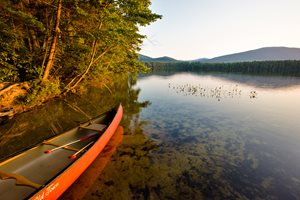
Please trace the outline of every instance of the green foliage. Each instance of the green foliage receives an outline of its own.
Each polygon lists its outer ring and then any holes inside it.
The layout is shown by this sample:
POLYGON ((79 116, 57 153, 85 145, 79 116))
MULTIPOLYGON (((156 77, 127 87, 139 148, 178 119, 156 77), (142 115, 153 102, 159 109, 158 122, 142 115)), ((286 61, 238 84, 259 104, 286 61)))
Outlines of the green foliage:
MULTIPOLYGON (((151 0, 120 0, 116 1, 106 0, 62 0, 62 10, 59 25, 57 47, 55 51, 54 64, 50 73, 50 79, 61 80, 61 84, 66 84, 71 80, 84 72, 89 64, 91 57, 93 44, 96 40, 96 50, 95 57, 88 75, 85 77, 88 78, 94 74, 107 71, 116 72, 134 72, 147 69, 142 63, 137 62, 137 52, 140 48, 142 41, 145 37, 139 33, 139 26, 145 26, 158 19, 162 16, 153 13, 149 8, 151 0)), ((0 0, 0 7, 0 81, 8 81, 12 82, 25 81, 32 81, 40 79, 43 73, 45 62, 49 55, 50 46, 55 32, 54 27, 56 18, 57 6, 57 0, 46 0, 42 1, 30 0, 0 0)))
POLYGON ((38 29, 40 31, 44 31, 45 29, 45 28, 42 22, 41 22, 36 18, 29 13, 23 12, 18 10, 14 10, 11 8, 6 8, 6 10, 8 13, 12 18, 25 24, 29 27, 33 27, 38 29))
POLYGON ((168 63, 150 62, 144 63, 154 71, 168 71, 170 72, 175 71, 206 72, 216 72, 235 73, 256 74, 277 75, 300 76, 300 61, 292 60, 288 60, 284 61, 261 61, 233 63, 212 63, 190 62, 176 62, 168 63))
POLYGON ((41 84, 37 81, 32 82, 30 91, 26 96, 19 99, 21 102, 27 105, 38 105, 42 104, 45 100, 47 100, 52 97, 54 97, 60 94, 61 92, 60 88, 60 84, 59 80, 50 80, 52 81, 47 81, 42 84, 41 84))
POLYGON ((38 78, 41 71, 42 70, 41 65, 43 58, 43 50, 41 46, 43 42, 44 34, 46 30, 44 23, 37 17, 40 6, 37 2, 33 7, 33 2, 29 1, 9 1, 5 0, 0 2, 0 40, 1 44, 0 49, 0 81, 6 81, 15 82, 33 80, 38 78))

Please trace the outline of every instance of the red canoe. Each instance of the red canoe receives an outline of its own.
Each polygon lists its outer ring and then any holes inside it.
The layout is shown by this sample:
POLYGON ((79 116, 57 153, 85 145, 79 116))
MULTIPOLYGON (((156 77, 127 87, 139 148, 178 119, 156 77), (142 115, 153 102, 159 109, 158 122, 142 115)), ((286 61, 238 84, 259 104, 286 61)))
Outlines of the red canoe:
POLYGON ((116 130, 122 118, 123 112, 121 104, 119 107, 110 111, 79 126, 50 139, 31 149, 0 163, 0 199, 30 199, 34 200, 53 199, 57 199, 86 169, 103 149, 110 139, 116 130))

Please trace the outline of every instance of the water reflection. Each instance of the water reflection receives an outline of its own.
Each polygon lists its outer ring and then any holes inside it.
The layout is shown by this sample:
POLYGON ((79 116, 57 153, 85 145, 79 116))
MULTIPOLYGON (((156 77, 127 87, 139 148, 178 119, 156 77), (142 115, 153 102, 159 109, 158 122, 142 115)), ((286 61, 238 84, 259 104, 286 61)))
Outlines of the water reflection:
POLYGON ((225 80, 229 80, 238 83, 246 84, 252 86, 260 88, 278 89, 281 88, 281 89, 288 88, 300 85, 299 81, 300 77, 295 77, 267 76, 256 76, 244 74, 243 75, 237 74, 226 74, 217 73, 212 75, 214 76, 225 80))
POLYGON ((104 149, 88 168, 84 172, 74 183, 59 199, 70 199, 74 200, 77 199, 81 199, 85 196, 89 189, 103 170, 108 162, 110 161, 111 157, 118 147, 122 141, 124 132, 123 127, 119 126, 109 142, 104 149))
MULTIPOLYGON (((139 101, 150 100, 152 104, 140 112, 132 122, 127 134, 124 138, 123 144, 115 155, 113 161, 109 163, 97 182, 84 199, 220 199, 297 199, 300 195, 300 149, 298 145, 300 141, 298 117, 300 113, 300 92, 299 81, 289 85, 290 90, 283 90, 277 85, 268 88, 237 82, 225 78, 217 78, 213 75, 178 74, 162 77, 157 75, 145 76, 140 79, 135 87, 140 89, 139 101), (182 89, 186 93, 193 93, 193 87, 199 83, 209 90, 225 84, 227 91, 237 85, 242 94, 235 98, 225 98, 220 102, 210 98, 197 98, 193 95, 177 95, 176 91, 182 89), (251 95, 255 96, 255 101, 251 100, 251 95)), ((288 77, 276 77, 281 82, 287 82, 288 77)))
MULTIPOLYGON (((288 76, 283 76, 285 77, 280 76, 254 75, 241 74, 231 73, 206 73, 196 72, 193 72, 189 73, 180 73, 182 74, 193 74, 203 76, 209 76, 233 82, 239 84, 243 84, 260 88, 267 88, 271 89, 286 88, 292 87, 300 85, 299 81, 300 77, 288 76)), ((159 76, 163 78, 166 78, 174 75, 178 75, 179 73, 177 72, 165 72, 161 71, 163 72, 158 72, 151 74, 143 74, 139 75, 140 79, 144 79, 154 75, 155 76, 159 76)))
POLYGON ((138 79, 124 77, 110 87, 117 93, 110 94, 93 87, 80 96, 74 95, 66 97, 65 101, 53 102, 53 107, 44 107, 36 111, 37 115, 24 115, 24 119, 16 118, 20 128, 14 123, 5 125, 6 137, 10 137, 1 147, 1 153, 4 146, 14 146, 18 138, 27 137, 37 141, 36 137, 47 137, 67 128, 64 122, 68 117, 69 127, 85 119, 111 107, 116 102, 122 102, 125 113, 122 123, 125 129, 122 143, 103 171, 86 194, 84 199, 298 199, 300 195, 300 134, 299 116, 300 112, 300 80, 294 77, 291 82, 288 77, 269 77, 222 74, 185 74, 146 75, 138 79), (45 126, 45 131, 30 133, 30 126, 34 126, 36 131, 45 126), (211 98, 199 98, 200 92, 211 98), (20 135, 16 135, 23 129, 28 129, 20 135), (30 121, 29 117, 36 120, 36 124, 30 121), (222 101, 216 101, 217 97, 222 97, 222 101), (75 109, 80 108, 85 114, 75 109), (50 133, 45 136, 43 132, 50 133))
POLYGON ((42 141, 57 134, 76 126, 81 122, 89 120, 88 118, 94 117, 110 109, 121 102, 126 113, 130 109, 132 114, 124 117, 123 123, 127 126, 135 114, 140 112, 140 110, 150 104, 147 100, 142 102, 137 101, 138 97, 140 91, 131 87, 134 83, 135 79, 131 77, 131 82, 128 82, 128 74, 122 74, 115 77, 116 81, 111 83, 110 88, 115 93, 111 94, 108 90, 99 87, 96 83, 79 94, 71 94, 61 99, 55 99, 42 106, 28 112, 18 115, 4 124, 0 126, 0 160, 16 152, 21 151, 42 141))

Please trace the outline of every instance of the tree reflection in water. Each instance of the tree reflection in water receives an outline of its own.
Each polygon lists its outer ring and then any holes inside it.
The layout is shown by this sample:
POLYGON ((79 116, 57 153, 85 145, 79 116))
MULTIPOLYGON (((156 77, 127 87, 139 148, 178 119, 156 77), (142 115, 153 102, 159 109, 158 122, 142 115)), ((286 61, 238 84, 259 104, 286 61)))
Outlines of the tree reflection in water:
POLYGON ((62 98, 52 100, 43 105, 23 114, 18 115, 4 124, 0 126, 0 160, 12 155, 13 154, 35 145, 48 138, 76 126, 81 122, 85 121, 89 118, 94 117, 104 112, 121 103, 122 103, 125 113, 122 123, 127 130, 133 118, 136 124, 141 109, 146 107, 151 103, 147 101, 143 102, 138 102, 139 90, 132 88, 136 81, 133 75, 128 82, 128 74, 119 74, 112 78, 113 82, 111 82, 109 86, 110 90, 106 89, 101 83, 102 82, 93 81, 91 85, 77 94, 70 94, 62 98))
MULTIPOLYGON (((189 96, 175 95, 168 87, 168 76, 153 79, 147 82, 151 87, 146 98, 151 98, 151 107, 149 101, 139 102, 139 96, 144 97, 140 89, 135 89, 136 77, 121 75, 109 87, 112 93, 105 89, 99 89, 97 83, 83 91, 78 95, 72 94, 63 99, 51 101, 42 107, 27 113, 18 116, 0 128, 0 152, 1 156, 22 148, 56 134, 77 125, 79 121, 85 121, 88 116, 92 117, 104 111, 121 102, 124 108, 124 115, 122 123, 124 130, 123 141, 100 176, 96 180, 84 199, 212 199, 279 199, 296 199, 299 195, 300 179, 298 145, 298 123, 294 123, 298 115, 296 109, 286 110, 287 106, 280 103, 281 98, 296 97, 289 101, 299 109, 299 101, 293 101, 299 97, 299 79, 291 79, 276 77, 250 77, 242 75, 223 75, 217 74, 212 83, 215 87, 206 86, 214 95, 218 90, 213 90, 229 79, 235 80, 233 86, 238 84, 239 88, 233 90, 238 92, 234 99, 229 99, 216 102, 215 98, 196 98, 189 96), (285 125, 284 130, 294 131, 295 140, 289 139, 284 135, 284 141, 279 133, 281 129, 277 124, 285 125), (281 111, 278 119, 274 113, 267 110, 269 105, 275 105, 281 111), (239 97, 239 89, 250 93, 246 98, 239 97), (289 95, 285 90, 289 89, 291 85, 295 85, 296 89, 289 95), (248 98, 256 95, 256 87, 259 95, 255 101, 248 98), (285 119, 280 116, 295 114, 293 118, 285 119), (248 82, 257 84, 254 88, 245 86, 248 82), (290 122, 294 125, 294 129, 288 126, 290 122), (239 82, 246 79, 246 83, 239 82), (285 120, 289 123, 281 123, 285 120), (277 83, 274 87, 273 81, 277 83), (144 108, 148 109, 142 112, 144 108)), ((183 84, 177 80, 188 80, 191 76, 176 76, 171 79, 178 85, 183 84)), ((208 84, 205 77, 197 75, 197 79, 205 80, 204 84, 208 84)), ((188 91, 193 92, 193 88, 187 87, 188 91)))
MULTIPOLYGON (((261 119, 258 113, 267 105, 272 104, 278 92, 287 99, 286 93, 279 90, 294 82, 299 85, 299 81, 290 81, 285 78, 276 77, 276 87, 266 86, 271 77, 253 77, 253 79, 266 80, 257 83, 255 88, 241 83, 234 81, 233 86, 238 84, 240 88, 228 88, 225 92, 225 98, 229 92, 238 92, 234 99, 229 99, 215 102, 215 95, 211 98, 195 98, 192 94, 188 96, 176 95, 170 87, 182 86, 183 82, 197 75, 185 75, 163 76, 143 77, 139 84, 144 89, 141 97, 151 98, 151 106, 144 111, 131 114, 130 110, 136 109, 127 107, 129 119, 126 123, 126 131, 123 143, 84 199, 298 199, 300 178, 299 169, 299 156, 295 150, 297 146, 295 141, 280 140, 274 127, 279 128, 271 123, 273 118, 272 112, 261 119), (239 89, 245 95, 239 98, 239 89), (149 122, 143 122, 142 119, 149 119, 149 122), (253 101, 257 94, 257 89, 259 97, 253 101), (267 88, 262 93, 260 88, 267 88), (264 97, 270 94, 270 99, 264 97), (278 83, 283 83, 281 87, 278 83)), ((207 95, 218 93, 215 87, 224 84, 230 79, 245 75, 225 75, 213 80, 214 88, 209 85, 204 89, 210 89, 207 95)), ((188 85, 183 91, 193 93, 194 87, 188 85)), ((207 84, 207 77, 198 76, 202 83, 207 84)), ((281 116, 278 122, 283 125, 281 116)), ((196 88, 199 93, 200 88, 196 88)))

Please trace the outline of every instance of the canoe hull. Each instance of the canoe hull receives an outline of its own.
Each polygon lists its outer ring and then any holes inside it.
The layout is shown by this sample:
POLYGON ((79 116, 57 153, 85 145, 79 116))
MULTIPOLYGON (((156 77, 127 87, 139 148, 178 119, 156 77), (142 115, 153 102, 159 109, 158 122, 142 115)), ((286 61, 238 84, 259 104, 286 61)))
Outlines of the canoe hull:
POLYGON ((63 192, 67 190, 67 189, 86 169, 94 160, 98 155, 104 148, 116 130, 119 125, 122 118, 123 113, 123 109, 121 105, 118 108, 116 115, 106 130, 93 146, 83 155, 79 158, 73 163, 64 171, 58 176, 49 183, 42 189, 32 196, 30 199, 34 200, 57 199, 63 192))

